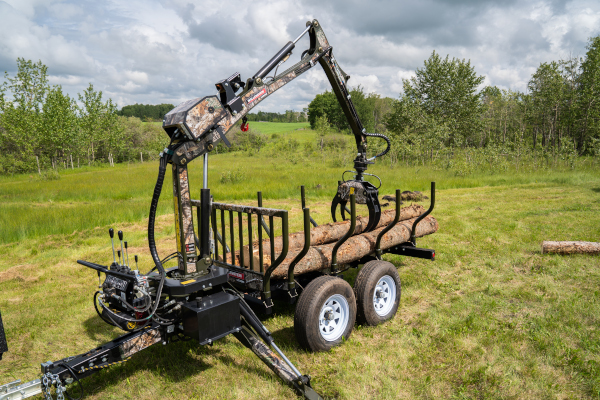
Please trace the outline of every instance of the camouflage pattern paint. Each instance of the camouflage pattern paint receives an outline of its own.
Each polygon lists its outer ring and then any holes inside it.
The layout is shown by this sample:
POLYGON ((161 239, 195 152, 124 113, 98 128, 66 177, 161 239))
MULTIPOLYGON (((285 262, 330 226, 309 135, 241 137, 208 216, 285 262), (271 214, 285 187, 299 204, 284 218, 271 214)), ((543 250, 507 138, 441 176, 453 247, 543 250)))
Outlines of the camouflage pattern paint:
POLYGON ((245 329, 241 330, 251 346, 251 350, 274 372, 286 383, 291 384, 298 379, 297 375, 293 372, 289 366, 264 343, 252 334, 247 333, 245 329))
POLYGON ((177 250, 184 256, 180 263, 179 268, 184 274, 195 273, 197 269, 195 264, 197 255, 195 243, 193 221, 189 188, 189 183, 187 167, 173 164, 173 188, 175 200, 175 210, 177 242, 177 250))
POLYGON ((211 96, 205 98, 193 108, 188 111, 185 122, 191 132, 194 139, 198 139, 200 137, 209 129, 216 125, 215 122, 219 121, 225 117, 227 113, 219 100, 216 96, 211 96))
POLYGON ((160 332, 158 328, 154 328, 146 330, 146 332, 120 345, 120 351, 122 359, 125 359, 140 351, 141 351, 161 341, 161 337, 160 332))

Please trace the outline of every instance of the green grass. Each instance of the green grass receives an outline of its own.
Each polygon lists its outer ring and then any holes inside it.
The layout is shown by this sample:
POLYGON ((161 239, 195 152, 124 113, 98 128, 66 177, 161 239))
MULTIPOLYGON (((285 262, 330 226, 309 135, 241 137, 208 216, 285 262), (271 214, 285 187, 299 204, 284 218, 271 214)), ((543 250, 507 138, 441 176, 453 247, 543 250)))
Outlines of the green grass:
POLYGON ((308 122, 288 123, 275 123, 267 122, 249 121, 250 128, 259 132, 269 135, 274 133, 297 134, 304 136, 308 136, 301 133, 308 132, 312 132, 310 129, 310 125, 308 122))
MULTIPOLYGON (((562 256, 540 254, 541 240, 600 240, 600 172, 589 170, 477 175, 464 178, 422 167, 396 168, 378 164, 368 169, 384 179, 383 195, 396 189, 427 190, 430 180, 436 180, 438 190, 434 214, 441 228, 436 234, 420 239, 417 245, 436 249, 436 262, 387 256, 398 267, 402 283, 402 299, 397 318, 379 327, 357 327, 345 344, 325 354, 310 354, 298 347, 293 334, 293 306, 278 304, 274 316, 264 321, 278 344, 303 373, 312 375, 314 388, 327 397, 341 399, 599 399, 600 388, 600 258, 588 255, 562 256)), ((141 269, 148 270, 151 264, 146 241, 146 217, 157 168, 155 162, 65 172, 59 181, 45 182, 22 176, 0 178, 0 305, 10 347, 0 364, 0 384, 16 379, 38 379, 39 363, 81 353, 121 334, 105 325, 94 313, 91 297, 97 286, 96 273, 74 263, 78 258, 106 264, 112 256, 106 231, 110 225, 125 231, 131 254, 140 254, 141 269)), ((199 347, 191 342, 152 347, 119 366, 113 367, 83 381, 89 399, 161 398, 169 399, 296 398, 254 355, 231 337, 221 340, 211 347, 199 347)), ((299 185, 306 184, 312 215, 321 223, 329 221, 328 205, 343 167, 333 167, 334 161, 314 154, 295 161, 261 151, 258 155, 232 154, 211 156, 209 182, 217 201, 255 204, 255 191, 263 190, 265 206, 291 209, 291 231, 300 229, 299 185), (244 169, 246 180, 233 184, 219 184, 220 172, 244 169)), ((169 178, 163 193, 156 233, 160 255, 172 252, 175 246, 169 178)), ((201 180, 200 163, 191 167, 191 194, 197 198, 201 180)))

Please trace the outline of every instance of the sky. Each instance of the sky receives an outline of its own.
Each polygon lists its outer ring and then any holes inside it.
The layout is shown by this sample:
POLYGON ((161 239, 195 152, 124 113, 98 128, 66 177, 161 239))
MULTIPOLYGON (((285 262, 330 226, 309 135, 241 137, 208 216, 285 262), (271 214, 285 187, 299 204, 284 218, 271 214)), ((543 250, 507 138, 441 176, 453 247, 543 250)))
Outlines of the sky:
MULTIPOLYGON (((0 0, 0 70, 15 75, 17 57, 43 62, 48 68, 50 84, 61 85, 74 98, 91 83, 120 106, 138 103, 146 104, 179 103, 188 99, 216 94, 215 83, 239 71, 245 82, 284 45, 303 31, 307 20, 318 19, 341 67, 351 76, 350 87, 360 85, 367 91, 397 99, 402 89, 402 79, 410 78, 433 52, 470 61, 478 74, 486 77, 483 85, 495 85, 504 89, 526 91, 528 80, 541 63, 585 55, 588 38, 600 35, 600 0, 545 1, 514 0, 422 0, 418 1, 390 0, 261 0, 247 1, 225 0, 132 0, 122 1, 0 0)), ((316 94, 329 90, 329 83, 318 65, 266 99, 257 109, 268 111, 303 110, 316 94)), ((301 52, 309 46, 307 36, 298 44, 285 68, 299 60, 301 52)))

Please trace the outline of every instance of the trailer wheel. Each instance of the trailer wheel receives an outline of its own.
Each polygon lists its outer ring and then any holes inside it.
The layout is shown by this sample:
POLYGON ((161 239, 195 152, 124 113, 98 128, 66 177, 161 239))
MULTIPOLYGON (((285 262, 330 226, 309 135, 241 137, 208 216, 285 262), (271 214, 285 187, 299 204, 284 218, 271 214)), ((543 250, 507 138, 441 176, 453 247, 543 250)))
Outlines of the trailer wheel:
POLYGON ((356 279, 354 289, 357 301, 357 321, 361 324, 375 326, 383 322, 393 318, 397 311, 401 295, 401 285, 399 276, 396 267, 389 262, 378 260, 366 262, 359 272, 356 279))
POLYGON ((294 329, 298 342, 304 347, 312 351, 327 351, 340 344, 343 340, 348 339, 353 329, 356 317, 356 300, 351 286, 342 279, 330 276, 322 276, 312 280, 302 293, 298 301, 294 318, 294 329))

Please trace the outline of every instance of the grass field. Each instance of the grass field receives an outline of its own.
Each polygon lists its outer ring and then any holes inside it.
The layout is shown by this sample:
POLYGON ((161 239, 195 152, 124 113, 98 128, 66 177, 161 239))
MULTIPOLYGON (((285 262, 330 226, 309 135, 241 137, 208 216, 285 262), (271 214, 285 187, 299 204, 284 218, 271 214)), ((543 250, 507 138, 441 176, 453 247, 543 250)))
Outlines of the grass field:
MULTIPOLYGON (((328 353, 312 354, 300 349, 293 335, 293 306, 277 305, 275 315, 264 322, 281 348, 303 373, 311 374, 316 390, 331 399, 596 399, 600 398, 600 259, 596 256, 569 256, 541 255, 541 240, 600 240, 600 172, 590 170, 474 175, 461 179, 448 172, 415 167, 392 168, 380 163, 368 169, 383 179, 382 194, 392 193, 394 189, 428 190, 431 179, 437 182, 436 216, 441 230, 417 244, 436 249, 436 262, 388 256, 398 269, 403 285, 401 306, 395 319, 377 328, 357 326, 347 342, 328 353)), ((0 304, 10 350, 0 362, 0 384, 16 379, 30 380, 38 378, 40 362, 78 354, 118 336, 120 332, 104 324, 95 314, 91 297, 97 286, 97 274, 74 263, 77 258, 107 264, 112 257, 107 232, 109 225, 125 231, 131 254, 140 254, 142 271, 150 268, 145 229, 150 198, 157 171, 156 162, 62 172, 60 181, 41 181, 27 175, 0 178, 0 304)), ((256 357, 233 338, 222 339, 211 347, 199 347, 190 342, 151 348, 134 356, 131 360, 82 381, 89 399, 139 399, 144 398, 187 399, 290 399, 297 398, 256 357)), ((300 230, 299 185, 306 184, 310 211, 319 223, 329 222, 328 207, 343 169, 326 156, 291 160, 275 156, 266 149, 255 155, 238 153, 210 156, 209 182, 216 201, 255 204, 256 191, 263 190, 265 206, 291 209, 293 230, 300 230), (224 171, 233 171, 236 179, 221 183, 224 171)), ((160 254, 170 253, 175 247, 169 178, 161 199, 156 235, 160 254)), ((191 171, 192 197, 198 197, 201 179, 199 160, 191 171)), ((274 126, 269 134, 314 136, 311 131, 296 131, 274 126)))

